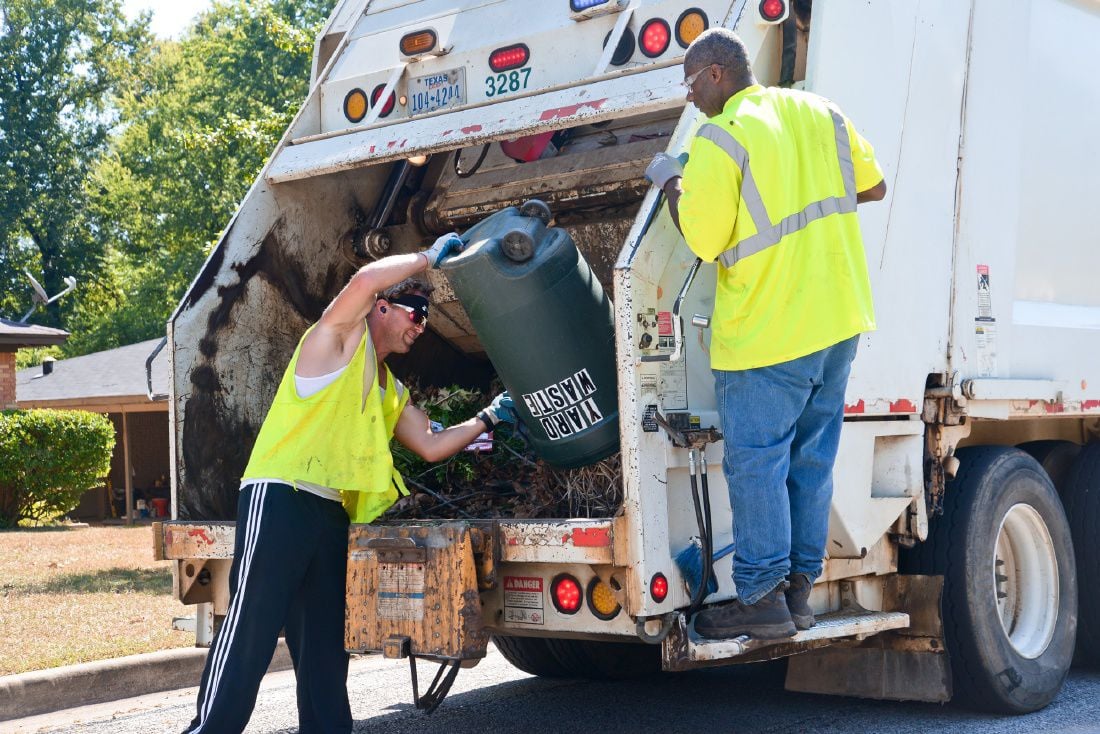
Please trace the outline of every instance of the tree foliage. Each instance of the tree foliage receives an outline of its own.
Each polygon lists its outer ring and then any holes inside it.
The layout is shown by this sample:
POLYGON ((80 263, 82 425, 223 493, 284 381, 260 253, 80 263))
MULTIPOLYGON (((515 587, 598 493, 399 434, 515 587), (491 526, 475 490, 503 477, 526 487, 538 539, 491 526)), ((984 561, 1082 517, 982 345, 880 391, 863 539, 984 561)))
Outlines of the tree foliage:
POLYGON ((120 101, 120 132, 90 173, 90 205, 110 247, 93 287, 82 293, 66 352, 76 354, 112 347, 164 334, 163 326, 307 94, 313 38, 335 0, 218 0, 179 41, 160 41, 134 92, 120 101))
MULTIPOLYGON (((148 41, 147 20, 126 23, 118 0, 3 0, 0 11, 0 286, 5 294, 0 309, 9 313, 28 306, 30 291, 20 271, 24 267, 34 268, 50 295, 61 291, 67 274, 82 278, 96 270, 105 244, 87 215, 86 177, 97 156, 103 151, 116 120, 113 101, 128 88, 148 41)), ((36 318, 52 326, 61 326, 59 301, 36 318)))
POLYGON ((22 520, 50 520, 73 510, 84 492, 96 486, 108 472, 115 441, 114 426, 106 416, 82 411, 16 410, 0 412, 0 528, 14 527, 22 520))

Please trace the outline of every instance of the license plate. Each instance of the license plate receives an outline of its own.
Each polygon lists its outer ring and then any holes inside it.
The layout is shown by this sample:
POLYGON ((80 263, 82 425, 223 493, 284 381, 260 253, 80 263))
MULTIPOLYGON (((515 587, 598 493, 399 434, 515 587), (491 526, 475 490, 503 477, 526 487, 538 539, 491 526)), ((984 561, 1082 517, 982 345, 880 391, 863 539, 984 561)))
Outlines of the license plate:
POLYGON ((458 68, 410 79, 408 86, 408 104, 409 114, 413 115, 463 105, 466 100, 465 68, 458 68))

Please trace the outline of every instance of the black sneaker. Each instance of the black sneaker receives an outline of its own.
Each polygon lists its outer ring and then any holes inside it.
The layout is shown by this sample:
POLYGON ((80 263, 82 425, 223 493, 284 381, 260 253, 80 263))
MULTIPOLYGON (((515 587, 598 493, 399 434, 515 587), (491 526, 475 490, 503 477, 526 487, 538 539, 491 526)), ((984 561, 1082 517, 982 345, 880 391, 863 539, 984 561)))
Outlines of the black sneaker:
POLYGON ((702 637, 713 639, 725 639, 745 635, 759 639, 779 639, 791 637, 796 634, 796 628, 787 606, 783 591, 785 584, 781 584, 752 605, 745 604, 739 599, 723 606, 706 610, 698 614, 695 619, 695 630, 702 637))
POLYGON ((785 592, 786 602, 790 615, 795 625, 798 630, 808 630, 816 623, 812 609, 809 605, 808 601, 813 585, 808 576, 800 573, 793 573, 788 578, 789 585, 785 592))

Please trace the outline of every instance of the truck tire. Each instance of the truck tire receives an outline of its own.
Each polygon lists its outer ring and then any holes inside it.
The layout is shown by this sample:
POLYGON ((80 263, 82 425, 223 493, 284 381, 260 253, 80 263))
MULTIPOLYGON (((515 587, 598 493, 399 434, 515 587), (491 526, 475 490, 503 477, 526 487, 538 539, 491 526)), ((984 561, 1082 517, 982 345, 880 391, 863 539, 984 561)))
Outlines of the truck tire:
POLYGON ((960 471, 946 487, 943 515, 934 521, 927 541, 908 553, 902 567, 914 572, 945 576, 941 610, 956 702, 995 713, 1022 714, 1044 708, 1059 692, 1073 660, 1076 621, 1077 589, 1073 549, 1065 514, 1049 477, 1031 456, 1019 449, 999 445, 959 449, 960 471))
POLYGON ((1065 500, 1065 491, 1070 472, 1074 462, 1081 450, 1081 446, 1070 441, 1058 440, 1039 440, 1021 444, 1017 447, 1034 457, 1050 478, 1059 496, 1065 500))
POLYGON ((1063 498, 1076 552, 1079 605, 1077 639, 1078 662, 1092 666, 1100 666, 1100 588, 1100 554, 1096 550, 1096 540, 1100 535, 1100 444, 1092 443, 1082 448, 1069 473, 1063 498))
POLYGON ((661 671, 661 646, 641 643, 610 642, 585 640, 571 641, 577 643, 591 665, 581 673, 585 678, 618 680, 640 677, 655 674, 661 671))
POLYGON ((493 635, 491 639, 501 653, 512 665, 525 672, 541 677, 557 678, 572 677, 570 670, 561 663, 559 659, 550 648, 547 639, 541 638, 502 636, 493 635))
POLYGON ((661 669, 660 646, 641 644, 555 638, 493 637, 493 641, 506 659, 521 670, 542 677, 561 677, 604 680, 628 679, 658 673, 661 669))
POLYGON ((613 642, 567 639, 549 639, 549 646, 559 660, 570 672, 571 677, 595 680, 617 680, 635 678, 653 674, 661 671, 660 646, 639 643, 613 642))

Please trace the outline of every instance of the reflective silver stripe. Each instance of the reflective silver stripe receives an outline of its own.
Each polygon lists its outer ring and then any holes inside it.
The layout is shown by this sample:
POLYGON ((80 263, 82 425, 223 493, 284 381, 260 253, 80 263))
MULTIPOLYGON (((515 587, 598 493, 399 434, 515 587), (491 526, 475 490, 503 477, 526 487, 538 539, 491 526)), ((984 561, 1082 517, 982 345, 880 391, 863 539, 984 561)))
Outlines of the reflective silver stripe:
POLYGON ((702 126, 698 134, 720 146, 741 169, 743 178, 741 196, 757 232, 721 254, 718 258, 726 268, 733 267, 737 262, 777 244, 786 236, 802 229, 815 220, 834 214, 844 214, 856 211, 856 191, 854 169, 848 132, 843 116, 830 104, 829 109, 834 128, 838 160, 845 194, 840 197, 831 197, 811 203, 802 210, 774 224, 767 215, 759 190, 752 176, 747 151, 729 132, 712 123, 702 126))
POLYGON ((765 231, 771 227, 771 221, 758 188, 751 173, 748 151, 733 137, 731 133, 720 126, 712 123, 707 123, 700 127, 697 136, 711 141, 728 154, 738 166, 742 174, 741 197, 757 231, 765 231))

